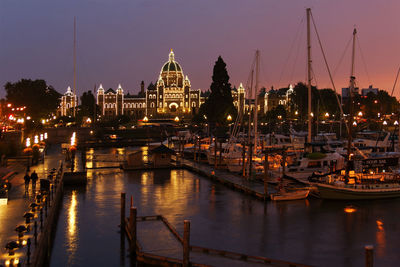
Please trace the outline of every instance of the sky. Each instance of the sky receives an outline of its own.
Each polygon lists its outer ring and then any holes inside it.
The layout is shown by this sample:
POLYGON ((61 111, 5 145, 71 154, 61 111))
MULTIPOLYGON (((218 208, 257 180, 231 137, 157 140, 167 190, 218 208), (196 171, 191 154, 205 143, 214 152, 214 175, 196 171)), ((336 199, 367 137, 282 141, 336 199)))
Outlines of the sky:
MULTIPOLYGON (((183 68, 184 74, 188 75, 193 89, 207 90, 210 86, 213 66, 219 55, 226 62, 231 84, 237 86, 241 83, 247 85, 256 49, 260 51, 260 69, 259 86, 280 88, 306 79, 306 8, 310 7, 337 88, 347 87, 350 75, 352 27, 357 27, 355 70, 357 84, 361 89, 371 85, 391 92, 400 63, 400 21, 399 16, 400 2, 395 0, 372 1, 368 0, 189 0, 20 0, 0 0, 0 93, 0 98, 5 96, 4 86, 5 82, 15 82, 22 78, 43 79, 61 93, 73 84, 73 17, 77 22, 77 91, 79 95, 102 83, 104 88, 116 88, 120 82, 125 93, 137 93, 140 89, 140 83, 143 79, 146 85, 157 80, 162 66, 167 60, 170 49, 174 50, 176 60, 183 68)), ((314 31, 312 33, 313 84, 321 88, 332 88, 314 31)), ((395 90, 394 96, 400 97, 399 84, 395 90)))

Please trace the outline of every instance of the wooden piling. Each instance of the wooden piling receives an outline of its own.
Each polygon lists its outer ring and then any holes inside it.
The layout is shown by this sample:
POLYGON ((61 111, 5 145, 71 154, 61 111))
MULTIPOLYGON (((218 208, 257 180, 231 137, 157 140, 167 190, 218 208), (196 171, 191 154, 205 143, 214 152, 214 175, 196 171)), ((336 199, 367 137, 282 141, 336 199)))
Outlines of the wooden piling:
POLYGON ((246 175, 246 144, 244 141, 242 144, 242 176, 245 177, 246 175))
POLYGON ((125 228, 125 207, 126 197, 126 193, 121 193, 121 208, 120 221, 121 233, 123 233, 125 228))
POLYGON ((37 243, 37 235, 38 237, 37 228, 37 221, 34 221, 34 236, 35 246, 37 243))
POLYGON ((137 230, 136 226, 137 222, 137 211, 136 207, 130 207, 129 227, 129 228, 132 238, 130 246, 131 259, 134 260, 136 260, 136 250, 137 234, 137 230))
POLYGON ((188 220, 184 220, 184 227, 183 246, 183 267, 188 267, 190 263, 190 221, 188 220))
POLYGON ((217 169, 217 137, 215 137, 215 141, 214 152, 214 169, 217 169))
POLYGON ((268 153, 269 152, 265 152, 264 169, 264 198, 267 199, 268 193, 268 182, 269 170, 268 153))
POLYGON ((373 245, 369 245, 365 246, 365 257, 366 255, 365 261, 366 259, 365 266, 368 267, 373 267, 373 252, 374 248, 373 245))
POLYGON ((219 165, 222 166, 222 142, 220 142, 219 145, 220 145, 219 150, 219 154, 220 152, 219 157, 219 165))

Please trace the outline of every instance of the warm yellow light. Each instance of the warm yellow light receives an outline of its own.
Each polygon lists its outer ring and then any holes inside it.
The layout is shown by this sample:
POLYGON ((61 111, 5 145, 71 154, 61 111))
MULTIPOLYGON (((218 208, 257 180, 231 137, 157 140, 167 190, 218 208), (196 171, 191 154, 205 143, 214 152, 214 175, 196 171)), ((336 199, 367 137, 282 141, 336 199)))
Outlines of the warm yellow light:
POLYGON ((352 213, 356 212, 356 208, 355 208, 352 206, 347 206, 349 207, 345 207, 344 211, 347 213, 352 213))
POLYGON ((175 122, 179 122, 179 117, 177 115, 174 120, 175 122))
POLYGON ((232 120, 232 116, 230 115, 228 115, 227 118, 228 121, 231 121, 232 120))
POLYGON ((32 118, 29 116, 27 116, 26 119, 29 120, 32 118))
POLYGON ((38 135, 35 135, 34 138, 34 142, 35 144, 39 143, 39 139, 38 135))
POLYGON ((47 139, 48 137, 48 135, 46 131, 44 134, 44 139, 47 139))
POLYGON ((8 105, 7 103, 7 107, 11 107, 13 105, 9 103, 8 105))
POLYGON ((24 241, 23 239, 22 244, 24 247, 27 243, 27 241, 25 240, 24 241))
POLYGON ((86 121, 86 123, 91 123, 92 122, 90 118, 89 117, 86 121))
POLYGON ((42 119, 41 123, 42 121, 42 124, 44 124, 46 123, 46 120, 42 119))
POLYGON ((387 121, 383 121, 383 125, 387 125, 387 121))
POLYGON ((40 141, 43 141, 43 134, 40 134, 40 141))
POLYGON ((396 120, 394 123, 394 125, 399 125, 399 122, 396 120))
POLYGON ((361 110, 358 114, 358 116, 361 116, 359 117, 363 116, 363 114, 361 110))
POLYGON ((15 258, 13 264, 14 266, 18 266, 19 262, 19 259, 17 258, 15 258))
POLYGON ((298 111, 295 111, 295 115, 298 115, 298 111))
POLYGON ((327 111, 325 114, 325 117, 329 117, 329 113, 327 111))
POLYGON ((314 117, 314 113, 312 112, 310 113, 311 117, 314 117))
POLYGON ((26 141, 26 147, 30 147, 31 145, 31 143, 30 138, 27 138, 26 141))
POLYGON ((357 122, 355 120, 353 123, 353 126, 357 126, 357 122))
POLYGON ((144 122, 148 122, 148 117, 146 115, 143 119, 144 122))
POLYGON ((10 266, 10 260, 6 260, 5 263, 6 266, 10 266))

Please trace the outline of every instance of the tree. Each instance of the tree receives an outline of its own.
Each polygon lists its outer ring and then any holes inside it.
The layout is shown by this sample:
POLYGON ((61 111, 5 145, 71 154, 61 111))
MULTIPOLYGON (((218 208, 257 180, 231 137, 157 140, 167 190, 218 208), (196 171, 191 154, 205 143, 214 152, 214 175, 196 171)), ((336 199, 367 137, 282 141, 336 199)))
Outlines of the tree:
POLYGON ((27 112, 32 118, 37 119, 44 117, 53 112, 55 112, 59 104, 59 98, 62 96, 51 86, 47 85, 44 80, 38 80, 22 79, 15 83, 7 82, 4 87, 6 92, 6 99, 10 102, 17 106, 27 106, 27 112))
POLYGON ((80 109, 79 107, 80 113, 81 117, 86 116, 91 118, 95 115, 95 111, 98 110, 98 109, 94 95, 93 95, 91 90, 87 91, 89 92, 84 92, 80 98, 81 102, 80 109))
POLYGON ((229 76, 226 68, 226 64, 220 55, 215 63, 213 70, 212 82, 210 88, 211 92, 205 103, 200 107, 200 114, 201 116, 205 115, 212 129, 217 126, 221 126, 227 124, 227 116, 230 115, 235 118, 237 112, 234 106, 231 91, 231 85, 229 82, 229 76))

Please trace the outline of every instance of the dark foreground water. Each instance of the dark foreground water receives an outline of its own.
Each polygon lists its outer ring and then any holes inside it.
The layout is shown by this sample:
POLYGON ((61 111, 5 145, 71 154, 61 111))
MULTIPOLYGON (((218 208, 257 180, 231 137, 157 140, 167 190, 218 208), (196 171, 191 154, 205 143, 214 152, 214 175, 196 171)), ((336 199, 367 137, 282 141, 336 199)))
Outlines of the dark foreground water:
MULTIPOLYGON (((375 247, 375 266, 399 266, 400 226, 398 222, 400 207, 400 199, 355 202, 351 201, 324 201, 317 199, 278 203, 270 202, 266 204, 184 170, 145 172, 122 172, 118 170, 88 172, 89 182, 85 189, 66 189, 62 210, 60 214, 50 266, 129 266, 129 260, 124 253, 127 247, 121 252, 120 236, 118 230, 121 192, 127 192, 127 206, 129 206, 129 198, 132 194, 140 216, 145 215, 163 214, 182 234, 184 219, 191 219, 191 244, 308 264, 316 266, 364 266, 364 245, 372 243, 375 247)), ((160 240, 145 240, 146 242, 155 243, 162 247, 166 239, 161 233, 151 236, 160 240)))

